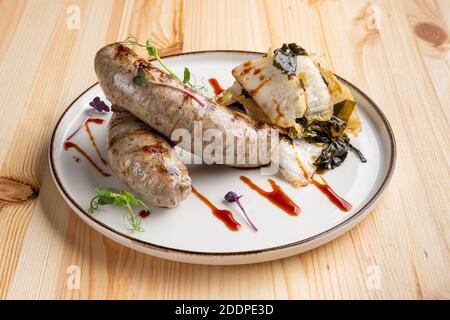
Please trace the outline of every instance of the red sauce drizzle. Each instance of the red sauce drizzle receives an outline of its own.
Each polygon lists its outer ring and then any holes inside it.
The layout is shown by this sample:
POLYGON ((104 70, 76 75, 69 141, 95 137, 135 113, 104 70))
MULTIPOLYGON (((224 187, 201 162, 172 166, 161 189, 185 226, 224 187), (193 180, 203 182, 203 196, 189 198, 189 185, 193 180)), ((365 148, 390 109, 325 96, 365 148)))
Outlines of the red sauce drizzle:
POLYGON ((89 118, 86 122, 84 126, 88 134, 90 140, 97 154, 101 161, 104 165, 108 165, 108 163, 104 157, 102 156, 96 143, 93 135, 88 124, 91 123, 99 124, 100 125, 104 123, 104 119, 94 118, 89 118))
POLYGON ((220 220, 232 231, 238 231, 241 226, 234 218, 232 214, 229 210, 223 209, 219 209, 215 206, 204 196, 199 192, 192 186, 192 192, 203 202, 211 209, 213 214, 220 220))
POLYGON ((244 176, 240 176, 240 179, 245 183, 251 188, 259 193, 259 194, 267 199, 275 205, 287 213, 292 216, 298 216, 301 211, 300 207, 292 201, 276 183, 272 179, 268 179, 268 180, 272 187, 273 191, 266 191, 262 189, 258 186, 253 183, 248 177, 244 176))
POLYGON ((210 78, 208 81, 209 83, 212 87, 216 95, 217 95, 223 92, 224 90, 219 83, 217 79, 214 78, 210 78))
POLYGON ((111 175, 103 171, 92 159, 83 149, 76 144, 69 141, 65 141, 64 145, 64 149, 67 150, 71 148, 75 149, 76 150, 90 162, 96 169, 99 173, 106 177, 112 176, 111 175))
POLYGON ((100 118, 90 118, 85 122, 88 123, 92 123, 99 124, 99 125, 103 124, 105 120, 100 118))
POLYGON ((148 210, 142 210, 139 212, 139 216, 142 218, 147 218, 150 214, 151 212, 148 210))
POLYGON ((318 182, 314 179, 312 179, 312 183, 323 193, 328 197, 330 201, 334 204, 341 210, 345 212, 347 212, 351 210, 352 209, 352 205, 335 193, 335 192, 328 184, 322 176, 319 177, 323 180, 323 184, 318 182))

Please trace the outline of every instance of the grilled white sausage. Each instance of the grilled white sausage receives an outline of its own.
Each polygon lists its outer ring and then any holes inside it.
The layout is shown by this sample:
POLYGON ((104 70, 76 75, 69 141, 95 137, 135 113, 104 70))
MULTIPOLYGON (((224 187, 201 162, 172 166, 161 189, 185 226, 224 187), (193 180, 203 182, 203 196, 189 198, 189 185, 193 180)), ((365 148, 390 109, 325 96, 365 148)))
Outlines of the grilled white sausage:
POLYGON ((212 128, 222 136, 223 145, 220 151, 223 164, 239 167, 256 167, 268 164, 271 150, 277 141, 273 143, 269 137, 274 136, 278 137, 276 130, 267 125, 258 123, 245 115, 214 103, 209 99, 195 92, 169 75, 138 56, 135 52, 125 46, 116 43, 103 47, 95 56, 95 70, 102 88, 108 100, 133 114, 169 140, 176 129, 186 129, 190 135, 191 141, 179 144, 189 151, 199 156, 207 163, 218 163, 216 153, 209 154, 204 151, 211 142, 203 139, 203 133, 212 128), (147 80, 143 83, 137 84, 132 80, 140 73, 144 72, 147 80), (202 148, 194 147, 200 140, 202 148), (199 123, 202 130, 195 129, 199 123))
POLYGON ((107 147, 111 168, 121 180, 125 184, 133 191, 139 194, 149 204, 161 207, 174 207, 187 197, 191 190, 191 180, 185 165, 172 150, 171 146, 161 137, 129 112, 115 112, 108 126, 107 139, 107 147))

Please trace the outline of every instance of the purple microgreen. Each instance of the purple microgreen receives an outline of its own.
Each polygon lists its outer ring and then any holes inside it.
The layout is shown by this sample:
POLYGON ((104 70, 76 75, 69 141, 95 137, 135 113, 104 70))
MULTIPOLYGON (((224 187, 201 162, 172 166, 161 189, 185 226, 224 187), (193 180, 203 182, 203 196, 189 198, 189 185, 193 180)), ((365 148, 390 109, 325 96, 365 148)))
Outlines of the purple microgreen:
POLYGON ((235 192, 231 191, 224 196, 225 200, 231 203, 233 202, 237 202, 236 203, 242 211, 248 223, 255 232, 258 231, 258 230, 249 217, 246 212, 239 199, 243 196, 238 196, 235 192))
POLYGON ((107 104, 103 101, 97 96, 89 103, 89 105, 99 112, 109 112, 110 110, 110 108, 106 105, 107 104))
POLYGON ((203 107, 207 107, 208 106, 208 102, 207 102, 201 98, 197 95, 193 93, 186 89, 179 86, 172 85, 165 83, 157 82, 153 82, 156 84, 170 88, 177 90, 185 94, 190 97, 199 104, 203 107))
POLYGON ((89 104, 92 108, 89 112, 86 117, 80 125, 80 126, 76 128, 72 134, 70 134, 66 141, 68 141, 71 139, 81 130, 88 120, 96 111, 100 113, 104 112, 108 112, 111 110, 110 109, 97 95, 89 104))

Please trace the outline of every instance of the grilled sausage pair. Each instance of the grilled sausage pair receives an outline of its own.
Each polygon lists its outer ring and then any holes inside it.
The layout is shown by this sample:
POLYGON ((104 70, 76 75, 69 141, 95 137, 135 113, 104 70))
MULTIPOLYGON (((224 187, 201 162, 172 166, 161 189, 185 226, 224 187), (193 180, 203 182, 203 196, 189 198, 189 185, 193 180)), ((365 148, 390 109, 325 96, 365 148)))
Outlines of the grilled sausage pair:
MULTIPOLYGON (((268 164, 272 147, 270 137, 275 131, 270 126, 258 123, 247 116, 214 103, 210 99, 195 92, 166 73, 147 62, 126 46, 116 43, 102 48, 95 57, 95 69, 100 85, 109 101, 114 105, 116 112, 109 125, 107 147, 112 169, 128 187, 139 194, 149 203, 156 206, 171 207, 177 206, 191 191, 191 182, 186 167, 171 149, 169 144, 159 134, 170 140, 175 129, 186 129, 190 134, 192 142, 181 146, 196 154, 190 147, 195 145, 195 139, 199 138, 195 128, 196 121, 200 122, 203 130, 213 129, 222 134, 224 141, 242 141, 244 147, 237 152, 233 146, 229 148, 227 143, 223 148, 223 159, 233 159, 226 164, 236 167, 256 167, 268 164), (143 71, 147 81, 141 82, 134 81, 143 71), (260 157, 254 157, 255 150, 259 151, 260 157)), ((213 158, 207 158, 202 154, 197 154, 209 163, 215 163, 213 158)))

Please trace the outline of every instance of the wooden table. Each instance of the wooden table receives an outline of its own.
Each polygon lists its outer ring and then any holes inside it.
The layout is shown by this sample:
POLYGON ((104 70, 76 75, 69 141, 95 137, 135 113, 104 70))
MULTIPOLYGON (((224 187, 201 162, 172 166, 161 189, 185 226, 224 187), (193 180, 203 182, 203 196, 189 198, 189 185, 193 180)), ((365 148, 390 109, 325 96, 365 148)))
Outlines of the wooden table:
POLYGON ((0 196, 5 204, 0 209, 0 298, 61 298, 65 299, 104 298, 141 298, 145 299, 202 298, 310 299, 365 298, 450 298, 450 245, 449 122, 450 102, 449 43, 450 0, 382 0, 237 1, 139 1, 35 0, 31 1, 1 0, 0 5, 0 196), (47 156, 50 135, 58 118, 71 101, 96 80, 93 68, 93 55, 103 45, 122 38, 131 33, 141 39, 151 38, 165 54, 213 49, 236 49, 260 51, 294 41, 308 49, 326 55, 336 72, 362 88, 379 104, 392 124, 397 139, 398 159, 395 174, 382 200, 371 215, 355 228, 335 241, 304 254, 273 262, 243 266, 199 266, 166 261, 132 251, 109 240, 84 224, 69 208, 58 193, 50 175, 47 156), (74 288, 73 275, 81 274, 79 289, 74 288))

